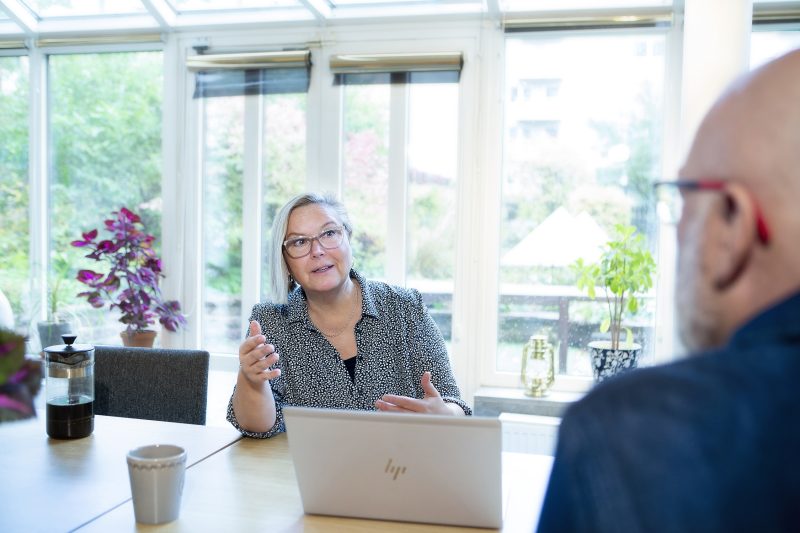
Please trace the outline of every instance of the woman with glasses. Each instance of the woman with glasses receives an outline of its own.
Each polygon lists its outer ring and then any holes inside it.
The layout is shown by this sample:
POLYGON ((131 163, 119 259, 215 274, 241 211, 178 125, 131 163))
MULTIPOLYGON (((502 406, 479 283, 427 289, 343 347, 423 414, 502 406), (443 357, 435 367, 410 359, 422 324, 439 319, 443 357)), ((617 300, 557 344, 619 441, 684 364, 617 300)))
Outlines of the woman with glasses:
POLYGON ((247 337, 239 348, 240 371, 228 409, 228 420, 245 435, 266 438, 284 431, 283 405, 455 415, 472 414, 462 399, 450 367, 444 340, 417 291, 366 279, 354 269, 351 242, 353 229, 344 206, 334 198, 305 193, 292 199, 277 214, 272 226, 273 243, 270 250, 270 301, 257 304, 253 309, 247 337))

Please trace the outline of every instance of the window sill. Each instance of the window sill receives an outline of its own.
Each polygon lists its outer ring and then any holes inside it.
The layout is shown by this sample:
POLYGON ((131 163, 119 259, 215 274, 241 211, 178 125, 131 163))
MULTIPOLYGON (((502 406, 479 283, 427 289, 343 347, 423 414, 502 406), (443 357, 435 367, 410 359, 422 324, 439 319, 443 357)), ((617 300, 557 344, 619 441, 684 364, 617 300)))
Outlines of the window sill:
POLYGON ((474 414, 478 416, 498 416, 502 413, 515 413, 542 416, 561 417, 569 405, 583 397, 586 391, 567 391, 551 390, 545 397, 535 398, 526 396, 521 388, 511 388, 481 387, 474 396, 474 414))

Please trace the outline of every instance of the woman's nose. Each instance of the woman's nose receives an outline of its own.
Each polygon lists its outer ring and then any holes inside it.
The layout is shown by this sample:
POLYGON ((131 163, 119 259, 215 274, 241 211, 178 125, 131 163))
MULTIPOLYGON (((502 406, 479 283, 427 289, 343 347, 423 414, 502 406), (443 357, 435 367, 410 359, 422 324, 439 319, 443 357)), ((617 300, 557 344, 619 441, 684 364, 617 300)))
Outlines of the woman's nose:
POLYGON ((325 253, 325 251, 324 247, 320 244, 319 239, 316 238, 312 240, 311 245, 311 252, 312 256, 317 256, 325 253))

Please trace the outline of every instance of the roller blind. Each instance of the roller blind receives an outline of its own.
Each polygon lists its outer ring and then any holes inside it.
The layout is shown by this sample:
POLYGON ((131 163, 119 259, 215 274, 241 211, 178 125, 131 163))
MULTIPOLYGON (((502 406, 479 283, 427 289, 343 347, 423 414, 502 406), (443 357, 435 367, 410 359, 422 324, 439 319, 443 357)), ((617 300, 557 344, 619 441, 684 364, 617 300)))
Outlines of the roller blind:
POLYGON ((338 85, 361 84, 410 83, 458 83, 463 63, 462 52, 452 52, 426 53, 395 54, 356 54, 331 56, 330 68, 334 76, 334 83, 338 85))
POLYGON ((635 9, 619 8, 610 9, 592 10, 592 14, 583 14, 572 12, 550 12, 527 16, 523 14, 517 14, 504 20, 503 24, 505 32, 563 31, 568 30, 637 28, 658 27, 670 27, 673 17, 671 8, 639 8, 635 9))
POLYGON ((144 43, 156 43, 164 41, 164 37, 160 34, 121 34, 117 35, 65 37, 63 38, 47 38, 36 40, 36 46, 44 48, 67 47, 90 46, 100 46, 120 44, 122 45, 144 43))
POLYGON ((201 98, 225 96, 296 93, 308 91, 311 64, 309 50, 298 51, 258 52, 229 54, 204 54, 187 57, 187 68, 195 73, 196 80, 193 98, 201 98))
POLYGON ((22 50, 26 48, 26 43, 22 40, 0 40, 0 50, 22 50))
POLYGON ((800 5, 791 5, 788 3, 771 2, 767 3, 761 3, 753 5, 753 25, 767 25, 784 23, 787 24, 795 24, 800 21, 800 5))

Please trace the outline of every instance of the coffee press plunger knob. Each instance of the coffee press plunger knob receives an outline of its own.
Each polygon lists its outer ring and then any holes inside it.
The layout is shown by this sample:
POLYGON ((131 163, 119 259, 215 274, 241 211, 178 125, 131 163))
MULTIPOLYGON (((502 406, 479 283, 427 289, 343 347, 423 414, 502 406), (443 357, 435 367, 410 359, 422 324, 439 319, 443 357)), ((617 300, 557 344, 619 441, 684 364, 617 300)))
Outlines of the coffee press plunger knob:
POLYGON ((67 345, 71 346, 75 341, 77 337, 77 335, 71 334, 62 334, 61 337, 64 343, 67 345))

